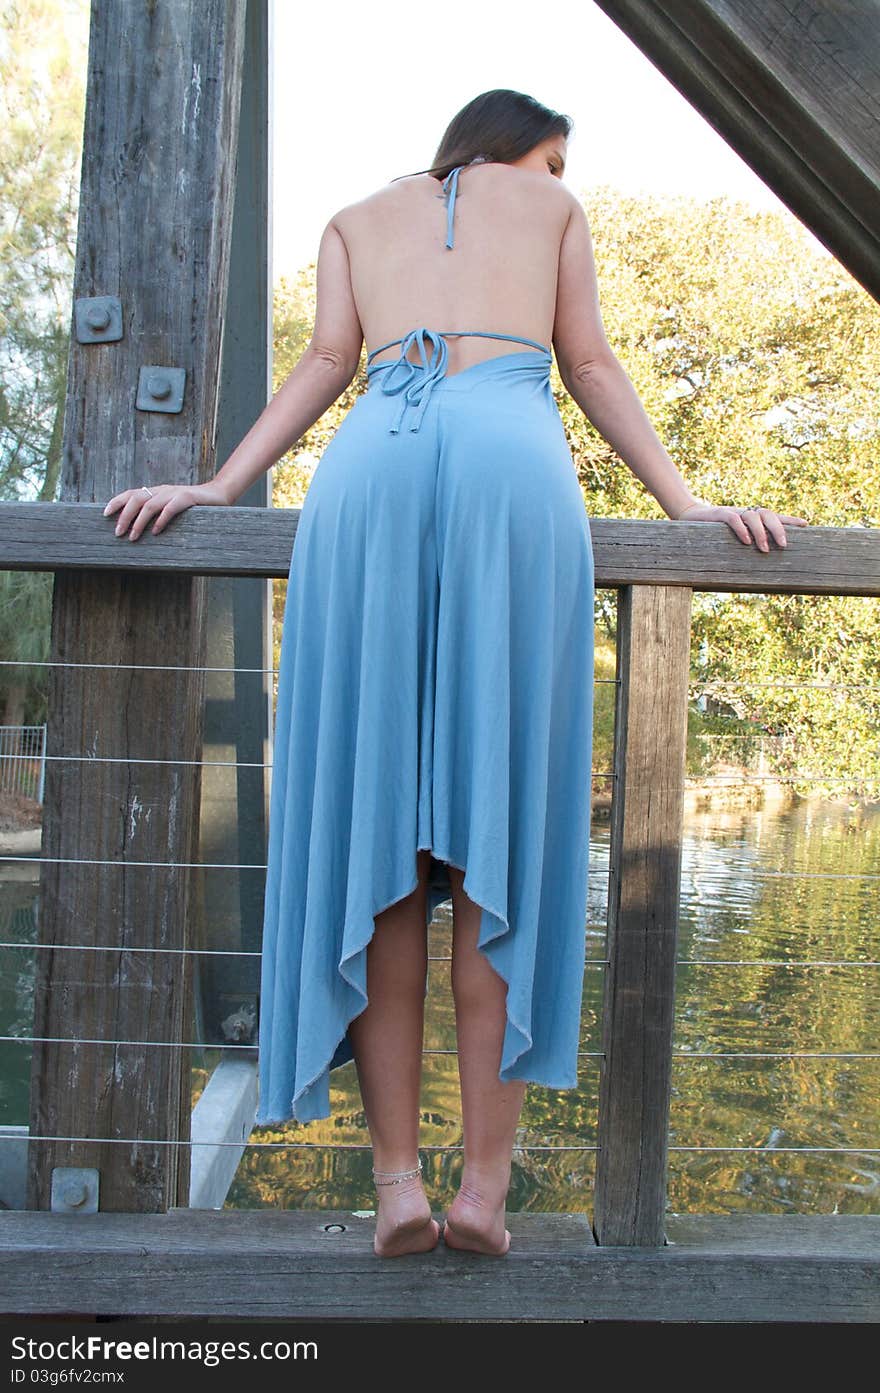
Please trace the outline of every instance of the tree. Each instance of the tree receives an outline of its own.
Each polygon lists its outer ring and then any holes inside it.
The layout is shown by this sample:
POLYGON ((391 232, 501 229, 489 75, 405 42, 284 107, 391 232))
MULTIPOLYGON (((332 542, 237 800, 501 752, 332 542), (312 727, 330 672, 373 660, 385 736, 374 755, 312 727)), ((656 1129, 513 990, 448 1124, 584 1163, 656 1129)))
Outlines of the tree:
MULTIPOLYGON (((880 434, 875 389, 880 372, 880 316, 877 304, 791 215, 759 210, 726 198, 630 197, 605 186, 589 193, 588 208, 596 252, 602 308, 608 335, 667 448, 696 494, 720 503, 760 502, 822 525, 876 527, 880 522, 880 482, 876 467, 880 434)), ((797 769, 785 774, 828 774, 826 782, 805 779, 795 787, 880 797, 880 612, 875 602, 856 598, 697 594, 694 601, 694 685, 723 701, 741 718, 774 733, 796 735, 797 769)), ((558 399, 591 516, 662 517, 658 506, 558 384, 558 399)), ((612 596, 600 596, 600 620, 609 633, 613 628, 612 596)))
MULTIPOLYGON (((60 473, 83 120, 86 52, 82 4, 61 0, 12 0, 5 6, 0 41, 0 102, 4 131, 0 167, 0 500, 54 501, 60 473)), ((0 591, 0 642, 4 656, 16 665, 0 668, 0 697, 5 708, 4 723, 15 724, 42 719, 44 669, 25 666, 45 659, 48 649, 51 572, 16 573, 5 576, 0 591)))

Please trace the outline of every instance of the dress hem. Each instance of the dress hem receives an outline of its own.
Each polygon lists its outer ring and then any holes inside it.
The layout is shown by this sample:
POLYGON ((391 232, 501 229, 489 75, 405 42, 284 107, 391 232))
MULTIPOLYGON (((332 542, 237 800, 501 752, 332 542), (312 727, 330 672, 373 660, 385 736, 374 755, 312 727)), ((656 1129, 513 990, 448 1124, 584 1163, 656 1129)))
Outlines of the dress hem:
MULTIPOLYGON (((454 867, 464 873, 462 888, 479 908, 481 913, 477 947, 492 968, 505 984, 507 990, 505 1004, 506 1024, 525 1042, 506 1062, 503 1057, 498 1076, 499 1082, 523 1081, 551 1088, 577 1087, 577 1083, 567 1085, 547 1084, 537 1079, 518 1079, 509 1072, 533 1046, 532 1034, 525 1025, 512 1017, 509 1007, 510 980, 499 968, 486 950, 487 945, 496 943, 514 931, 506 914, 485 904, 483 900, 471 894, 467 886, 468 868, 457 864, 450 856, 441 854, 431 845, 416 847, 416 853, 426 849, 435 860, 454 867), (493 919, 498 926, 493 933, 485 934, 485 924, 493 919)), ((375 934, 375 918, 413 893, 418 887, 418 872, 408 890, 395 895, 384 904, 372 911, 372 928, 364 941, 340 959, 336 969, 345 982, 364 999, 360 1008, 352 1013, 325 1063, 293 1096, 289 1112, 266 1115, 257 1110, 254 1126, 267 1126, 295 1122, 306 1125, 310 1122, 325 1120, 333 1115, 329 1103, 318 1105, 327 1111, 312 1112, 306 1117, 298 1116, 297 1107, 301 1099, 327 1075, 328 1088, 332 1062, 349 1032, 350 1025, 369 1005, 369 997, 344 969, 366 952, 375 934)), ((445 902, 450 896, 444 896, 433 908, 445 902)), ((433 913, 426 923, 426 931, 433 917, 433 913)))

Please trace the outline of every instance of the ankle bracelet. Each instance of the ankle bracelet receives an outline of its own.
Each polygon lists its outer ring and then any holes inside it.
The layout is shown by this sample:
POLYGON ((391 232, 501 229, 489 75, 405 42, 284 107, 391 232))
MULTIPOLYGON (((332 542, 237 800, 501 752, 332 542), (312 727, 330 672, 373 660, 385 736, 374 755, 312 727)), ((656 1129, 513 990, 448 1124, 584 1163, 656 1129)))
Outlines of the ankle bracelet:
POLYGON ((376 1185, 394 1185, 400 1183, 405 1179, 416 1177, 420 1175, 422 1168, 422 1162, 420 1157, 415 1168, 403 1171, 386 1172, 373 1168, 372 1174, 376 1185), (384 1177, 379 1179, 376 1177, 384 1177))

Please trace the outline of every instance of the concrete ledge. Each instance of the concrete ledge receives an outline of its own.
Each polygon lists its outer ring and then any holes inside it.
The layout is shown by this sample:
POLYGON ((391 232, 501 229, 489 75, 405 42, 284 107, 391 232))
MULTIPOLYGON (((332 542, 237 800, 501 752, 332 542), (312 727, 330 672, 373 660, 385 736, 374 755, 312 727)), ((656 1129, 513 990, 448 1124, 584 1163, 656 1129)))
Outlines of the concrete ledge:
POLYGON ((28 1145, 29 1129, 27 1125, 10 1125, 0 1125, 0 1207, 4 1210, 22 1210, 26 1207, 28 1145))
POLYGON ((257 1057, 255 1049, 253 1054, 224 1055, 212 1073, 191 1115, 191 1136, 192 1140, 189 1203, 192 1209, 222 1208, 254 1124, 258 1090, 257 1057))

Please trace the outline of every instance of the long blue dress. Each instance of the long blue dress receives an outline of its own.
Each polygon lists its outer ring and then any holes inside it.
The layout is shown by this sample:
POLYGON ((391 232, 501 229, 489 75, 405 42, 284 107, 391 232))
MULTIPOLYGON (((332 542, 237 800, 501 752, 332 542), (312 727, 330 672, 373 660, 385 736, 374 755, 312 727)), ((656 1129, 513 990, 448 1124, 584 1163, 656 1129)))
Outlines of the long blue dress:
MULTIPOLYGON (((402 339, 399 359, 367 364, 368 386, 344 418, 316 466, 301 512, 288 579, 278 680, 262 954, 257 1124, 329 1117, 329 1072, 354 1058, 348 1025, 367 1005, 367 953, 376 914, 417 888, 416 850, 432 850, 426 929, 438 905, 452 896, 447 863, 465 870, 464 891, 482 907, 478 946, 507 984, 507 1019, 499 1076, 561 1089, 576 1087, 586 923, 593 685, 593 553, 584 501, 550 383, 551 349, 513 334, 466 332, 529 344, 447 376, 448 334, 418 326, 402 339)), ((458 165, 446 178, 450 248, 458 165)))

